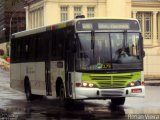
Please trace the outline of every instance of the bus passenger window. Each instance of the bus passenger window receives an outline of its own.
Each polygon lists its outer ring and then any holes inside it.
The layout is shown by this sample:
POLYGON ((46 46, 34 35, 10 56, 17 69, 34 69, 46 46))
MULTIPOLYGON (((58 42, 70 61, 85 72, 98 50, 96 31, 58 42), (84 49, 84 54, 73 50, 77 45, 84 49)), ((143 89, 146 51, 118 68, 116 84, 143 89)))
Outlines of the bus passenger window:
POLYGON ((15 51, 15 60, 18 61, 19 61, 20 57, 20 44, 19 40, 20 40, 19 38, 16 42, 15 51))
POLYGON ((64 31, 60 29, 61 30, 57 30, 56 32, 55 39, 54 37, 55 43, 54 41, 55 45, 54 43, 55 51, 55 55, 57 59, 61 59, 64 58, 64 31))
POLYGON ((39 60, 43 60, 47 59, 48 53, 48 45, 47 44, 48 40, 46 39, 45 38, 45 34, 40 35, 42 36, 36 38, 36 42, 37 50, 36 52, 38 61, 39 60))
POLYGON ((21 38, 20 45, 21 52, 20 55, 20 59, 23 61, 27 61, 27 55, 28 51, 27 53, 26 48, 27 42, 25 38, 21 38))
POLYGON ((36 38, 30 37, 32 38, 28 38, 28 60, 30 60, 33 59, 31 60, 35 59, 36 55, 36 38))

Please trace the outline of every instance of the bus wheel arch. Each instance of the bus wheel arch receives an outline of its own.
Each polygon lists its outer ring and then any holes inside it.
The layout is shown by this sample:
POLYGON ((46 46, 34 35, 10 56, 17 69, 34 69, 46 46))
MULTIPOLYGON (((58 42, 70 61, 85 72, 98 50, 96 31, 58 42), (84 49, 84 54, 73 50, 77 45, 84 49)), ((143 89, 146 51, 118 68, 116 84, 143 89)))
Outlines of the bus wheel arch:
POLYGON ((61 100, 61 97, 65 95, 65 91, 63 81, 59 76, 56 81, 56 96, 60 98, 61 100), (62 94, 63 94, 63 95, 62 96, 62 94))
POLYGON ((32 96, 31 87, 30 83, 29 78, 27 75, 24 80, 24 93, 25 91, 27 101, 28 101, 32 100, 32 96))

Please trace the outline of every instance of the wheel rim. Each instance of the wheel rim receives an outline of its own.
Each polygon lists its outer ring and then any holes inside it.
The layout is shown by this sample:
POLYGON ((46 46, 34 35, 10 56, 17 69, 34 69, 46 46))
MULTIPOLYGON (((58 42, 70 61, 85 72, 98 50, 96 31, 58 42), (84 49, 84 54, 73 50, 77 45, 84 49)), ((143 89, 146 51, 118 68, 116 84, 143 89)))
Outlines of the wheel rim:
POLYGON ((30 94, 28 89, 27 88, 26 94, 27 100, 29 98, 30 94))
POLYGON ((28 86, 26 86, 26 91, 25 92, 27 100, 30 100, 31 98, 31 94, 30 87, 28 86))
POLYGON ((65 91, 63 85, 61 85, 60 92, 60 100, 64 100, 65 98, 65 91))
POLYGON ((30 95, 30 93, 27 87, 26 94, 26 98, 29 99, 30 95))

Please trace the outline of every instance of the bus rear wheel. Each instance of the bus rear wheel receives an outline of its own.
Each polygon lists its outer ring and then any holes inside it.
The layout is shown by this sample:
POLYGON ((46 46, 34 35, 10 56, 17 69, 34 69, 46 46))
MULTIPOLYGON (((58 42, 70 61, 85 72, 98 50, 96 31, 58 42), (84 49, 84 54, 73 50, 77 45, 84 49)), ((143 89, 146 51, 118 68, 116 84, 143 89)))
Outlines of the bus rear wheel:
POLYGON ((60 85, 60 86, 59 99, 62 101, 66 100, 65 99, 65 90, 63 84, 60 85))
POLYGON ((59 95, 60 105, 67 109, 71 109, 73 106, 74 102, 75 101, 70 98, 66 98, 64 85, 61 83, 59 91, 59 95))
POLYGON ((31 92, 30 84, 27 82, 25 85, 25 93, 27 101, 31 101, 33 98, 33 96, 31 92))
POLYGON ((121 97, 117 98, 112 98, 111 101, 111 105, 115 106, 124 105, 125 101, 125 97, 121 97))
POLYGON ((31 101, 35 99, 43 99, 43 95, 38 95, 32 94, 31 89, 30 83, 29 80, 26 80, 25 83, 24 88, 27 101, 31 101))

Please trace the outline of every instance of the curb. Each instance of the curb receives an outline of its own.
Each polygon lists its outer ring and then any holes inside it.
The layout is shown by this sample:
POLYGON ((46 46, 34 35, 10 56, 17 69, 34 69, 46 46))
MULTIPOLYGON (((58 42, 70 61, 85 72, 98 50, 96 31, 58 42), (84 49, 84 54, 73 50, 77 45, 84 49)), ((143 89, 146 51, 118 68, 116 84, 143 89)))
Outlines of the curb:
POLYGON ((145 82, 145 85, 152 86, 160 86, 160 80, 156 80, 150 79, 151 80, 147 80, 143 81, 145 82))

